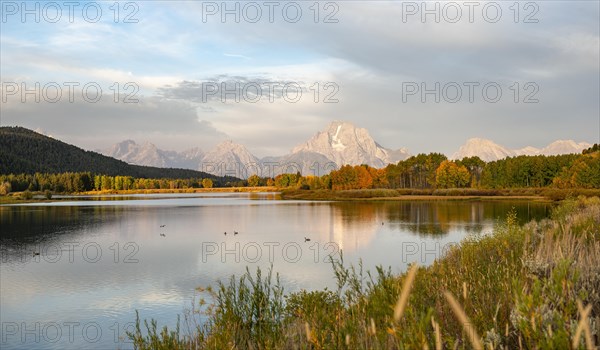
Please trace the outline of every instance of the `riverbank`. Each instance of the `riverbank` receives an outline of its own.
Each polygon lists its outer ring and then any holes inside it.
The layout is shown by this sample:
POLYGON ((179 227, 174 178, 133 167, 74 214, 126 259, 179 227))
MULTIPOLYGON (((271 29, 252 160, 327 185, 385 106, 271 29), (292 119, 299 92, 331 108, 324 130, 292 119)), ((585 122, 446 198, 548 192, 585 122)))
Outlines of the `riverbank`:
MULTIPOLYGON (((89 191, 73 193, 61 193, 56 195, 108 195, 122 195, 145 194, 170 194, 193 193, 252 193, 275 192, 280 191, 275 187, 224 187, 220 188, 199 188, 177 189, 150 189, 128 190, 116 190, 94 191, 89 191)), ((0 196, 0 205, 5 204, 33 203, 38 202, 46 202, 62 200, 64 199, 52 197, 56 194, 51 194, 49 199, 45 192, 14 192, 7 195, 0 196)))
POLYGON ((375 189, 353 190, 307 190, 285 189, 281 191, 282 199, 299 200, 354 201, 352 200, 370 201, 393 200, 489 200, 499 199, 545 201, 550 200, 561 200, 581 196, 591 197, 596 196, 600 196, 600 189, 565 189, 543 188, 525 188, 523 189, 426 189, 422 190, 418 189, 375 189))
POLYGON ((186 316, 182 328, 192 333, 181 334, 179 326, 176 330, 159 329, 155 321, 142 324, 138 318, 135 330, 128 335, 136 349, 168 348, 173 349, 234 348, 268 349, 344 349, 367 348, 379 349, 446 348, 502 349, 537 348, 592 349, 598 343, 600 330, 600 245, 600 198, 583 198, 566 200, 554 209, 551 219, 519 226, 515 214, 510 214, 487 235, 469 237, 459 245, 451 247, 429 267, 412 266, 409 271, 398 276, 383 268, 367 273, 359 266, 349 267, 344 265, 342 255, 332 259, 333 275, 338 287, 331 290, 302 291, 285 294, 278 281, 271 273, 249 272, 211 288, 198 288, 200 301, 186 316))
POLYGON ((265 186, 261 187, 230 187, 208 188, 197 188, 175 189, 150 189, 128 190, 117 190, 95 191, 88 191, 79 193, 77 194, 91 195, 114 194, 152 194, 175 193, 223 193, 230 192, 234 193, 239 192, 248 192, 252 193, 267 192, 277 192, 280 190, 273 186, 265 186))
MULTIPOLYGON (((75 193, 62 193, 74 195, 115 195, 189 193, 252 193, 277 192, 281 194, 281 199, 288 200, 335 201, 414 201, 423 200, 430 201, 434 200, 455 201, 496 200, 558 201, 579 196, 591 197, 600 196, 600 189, 564 189, 542 188, 504 189, 374 189, 352 190, 314 190, 284 189, 273 186, 263 186, 261 187, 232 187, 210 188, 164 189, 115 190, 95 191, 90 191, 75 193)), ((0 204, 11 204, 55 201, 60 199, 48 197, 46 192, 15 192, 0 197, 0 204)))

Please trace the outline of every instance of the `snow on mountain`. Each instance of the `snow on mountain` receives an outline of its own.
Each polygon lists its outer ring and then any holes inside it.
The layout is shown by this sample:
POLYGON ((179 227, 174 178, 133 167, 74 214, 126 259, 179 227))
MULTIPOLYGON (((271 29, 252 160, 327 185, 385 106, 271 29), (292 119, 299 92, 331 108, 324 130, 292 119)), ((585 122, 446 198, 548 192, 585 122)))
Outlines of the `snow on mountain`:
POLYGON ((229 140, 220 143, 213 149, 205 154, 197 170, 202 171, 216 175, 223 176, 227 175, 242 178, 246 178, 251 175, 256 173, 261 174, 260 167, 258 158, 248 151, 246 147, 229 140))
POLYGON ((517 150, 512 151, 514 152, 516 156, 525 155, 531 156, 534 155, 539 155, 541 152, 541 150, 537 148, 530 146, 525 147, 517 150))
POLYGON ((100 152, 111 157, 119 159, 131 164, 161 167, 168 167, 168 155, 164 152, 156 148, 156 146, 148 142, 139 145, 132 140, 126 140, 112 146, 111 148, 100 152))
POLYGON ((489 140, 480 138, 470 138, 464 145, 459 148, 460 149, 449 158, 454 159, 461 159, 465 157, 470 157, 477 156, 481 159, 487 162, 496 160, 516 155, 515 152, 508 149, 489 140))
POLYGON ((584 142, 578 143, 572 140, 558 140, 541 149, 530 146, 515 150, 512 150, 486 139, 476 138, 471 138, 464 145, 460 147, 458 151, 451 156, 451 159, 461 159, 465 157, 470 157, 477 156, 487 162, 515 156, 526 155, 530 156, 537 155, 552 155, 580 153, 585 149, 591 147, 591 144, 584 142))
POLYGON ((591 144, 584 142, 578 143, 572 140, 558 140, 545 147, 541 150, 541 154, 546 155, 556 155, 563 154, 580 153, 584 150, 592 146, 591 144))
MULTIPOLYGON (((106 150, 99 152, 132 164, 161 167, 194 169, 222 176, 227 175, 244 178, 254 174, 271 177, 281 174, 300 171, 304 175, 323 175, 345 164, 356 165, 365 164, 380 168, 410 157, 407 149, 403 148, 396 150, 387 149, 375 142, 366 129, 357 127, 350 122, 334 121, 328 127, 294 149, 288 154, 276 157, 270 156, 259 159, 244 146, 230 141, 224 141, 205 154, 198 147, 179 152, 160 150, 154 144, 147 142, 139 144, 132 140, 126 140, 116 144, 106 150)), ((471 138, 453 154, 449 159, 459 159, 476 156, 487 162, 505 158, 523 155, 550 155, 579 153, 592 146, 588 143, 569 140, 558 140, 541 149, 530 146, 514 150, 509 149, 490 140, 479 138, 471 138)))
POLYGON ((199 164, 202 160, 204 156, 204 152, 199 148, 196 147, 180 152, 167 151, 171 155, 170 162, 173 168, 193 169, 197 169, 199 164))
POLYGON ((275 176, 284 173, 295 173, 299 171, 304 175, 311 175, 320 176, 326 174, 335 169, 339 168, 339 166, 325 156, 321 154, 313 152, 300 151, 297 152, 278 157, 265 157, 260 160, 262 168, 262 176, 274 177, 275 176))
POLYGON ((205 154, 200 149, 195 148, 181 152, 165 151, 159 149, 151 143, 137 144, 131 140, 125 140, 100 153, 125 161, 132 164, 163 167, 190 168, 218 175, 228 175, 245 178, 253 174, 272 177, 282 173, 299 171, 305 175, 323 175, 345 164, 355 165, 366 164, 376 167, 383 167, 390 163, 396 163, 409 157, 407 149, 403 148, 396 150, 387 149, 375 142, 366 129, 357 127, 349 122, 334 121, 326 129, 320 132, 304 143, 294 148, 291 153, 276 157, 265 157, 260 160, 242 145, 229 141, 222 142, 205 154))
POLYGON ((296 147, 292 150, 292 154, 303 152, 321 154, 339 166, 347 164, 354 165, 367 164, 374 167, 382 167, 390 163, 398 160, 408 158, 408 153, 404 149, 393 151, 382 147, 375 142, 366 129, 357 127, 351 123, 340 121, 334 121, 325 130, 318 133, 304 143, 296 147))
POLYGON ((202 151, 196 148, 179 153, 172 151, 159 150, 154 144, 147 142, 139 144, 132 140, 125 140, 105 150, 101 150, 100 153, 126 162, 131 164, 147 166, 151 166, 169 168, 184 168, 195 169, 203 156, 202 151))

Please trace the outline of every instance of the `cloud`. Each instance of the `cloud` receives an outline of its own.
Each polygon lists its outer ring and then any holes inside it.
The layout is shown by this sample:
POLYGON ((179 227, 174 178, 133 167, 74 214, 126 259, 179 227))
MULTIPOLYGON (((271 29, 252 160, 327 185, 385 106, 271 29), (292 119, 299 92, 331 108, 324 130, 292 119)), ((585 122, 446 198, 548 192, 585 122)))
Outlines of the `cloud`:
POLYGON ((227 57, 241 58, 244 59, 248 60, 252 59, 251 57, 239 54, 226 53, 222 54, 227 57))
POLYGON ((2 125, 19 125, 34 129, 42 129, 60 139, 90 149, 102 149, 113 143, 126 139, 147 140, 165 148, 180 150, 196 146, 207 149, 220 140, 226 138, 226 134, 214 127, 210 121, 199 118, 196 108, 185 102, 168 100, 156 97, 147 97, 141 96, 138 103, 115 103, 110 99, 103 99, 97 103, 90 103, 77 99, 71 104, 66 98, 56 103, 22 103, 11 98, 3 106, 2 125))
MULTIPOLYGON (((45 24, 10 22, 2 27, 2 78, 14 77, 15 81, 101 81, 106 87, 113 81, 137 83, 145 100, 135 106, 74 104, 46 106, 10 106, 8 117, 3 114, 2 123, 23 121, 36 128, 41 126, 58 137, 65 136, 88 143, 107 144, 117 137, 150 139, 169 148, 198 145, 227 135, 259 154, 283 154, 334 119, 349 120, 369 129, 379 143, 390 148, 408 147, 412 152, 433 151, 453 152, 467 137, 488 137, 512 147, 529 139, 532 144, 543 145, 556 139, 569 138, 594 142, 600 137, 597 131, 599 108, 597 97, 600 91, 598 2, 536 2, 538 23, 524 23, 524 16, 533 13, 521 5, 516 24, 511 3, 502 3, 502 18, 496 23, 487 22, 481 15, 484 3, 478 3, 473 24, 464 16, 458 23, 427 21, 423 24, 419 15, 402 22, 406 2, 334 2, 336 23, 325 23, 324 16, 332 13, 322 2, 316 23, 311 3, 300 3, 304 14, 298 22, 291 23, 282 19, 280 6, 273 23, 263 18, 258 22, 223 20, 218 14, 202 22, 202 3, 173 1, 164 3, 140 2, 137 24, 116 23, 106 20, 99 23, 45 24), (422 102, 418 99, 402 102, 402 82, 434 84, 472 82, 496 82, 503 87, 503 100, 494 104, 483 101, 450 103, 422 102), (203 102, 202 89, 215 82, 240 94, 244 84, 265 84, 299 82, 304 98, 294 104, 285 101, 280 90, 273 92, 273 101, 222 103, 220 94, 210 95, 203 102), (334 82, 339 87, 337 103, 323 104, 323 82, 334 82), (538 84, 539 103, 523 104, 527 82, 538 84), (81 136, 90 126, 105 130, 89 139, 81 136), (320 83, 318 103, 313 102, 316 81, 320 83), (515 82, 519 93, 518 103, 513 102, 515 82), (49 115, 56 123, 50 122, 39 115, 49 115), (191 134, 205 135, 198 142, 191 134)), ((245 90, 252 99, 252 89, 245 90)))

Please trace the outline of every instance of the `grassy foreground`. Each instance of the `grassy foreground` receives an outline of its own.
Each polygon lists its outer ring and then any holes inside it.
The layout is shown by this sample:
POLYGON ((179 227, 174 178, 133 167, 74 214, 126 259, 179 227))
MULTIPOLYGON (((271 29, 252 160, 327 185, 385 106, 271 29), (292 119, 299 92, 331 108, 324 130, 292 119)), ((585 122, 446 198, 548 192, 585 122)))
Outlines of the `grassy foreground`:
POLYGON ((519 226, 514 215, 509 215, 503 223, 497 225, 492 235, 471 238, 452 248, 444 256, 429 267, 412 266, 407 273, 397 277, 386 269, 378 268, 372 273, 362 271, 362 267, 345 267, 341 256, 331 262, 338 286, 336 290, 302 291, 285 295, 276 275, 250 272, 200 292, 208 296, 209 304, 202 299, 184 318, 183 327, 175 330, 159 329, 155 321, 141 323, 138 317, 136 331, 128 334, 137 349, 420 349, 588 349, 599 343, 600 313, 600 197, 566 200, 555 209, 551 219, 519 226))

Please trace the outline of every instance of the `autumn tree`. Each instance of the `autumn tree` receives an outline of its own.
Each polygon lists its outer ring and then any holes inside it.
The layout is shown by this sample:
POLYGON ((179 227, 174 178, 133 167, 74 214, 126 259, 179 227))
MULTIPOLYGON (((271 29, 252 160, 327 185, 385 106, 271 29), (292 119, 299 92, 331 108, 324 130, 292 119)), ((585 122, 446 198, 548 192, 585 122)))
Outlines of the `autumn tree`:
POLYGON ((478 187, 480 183, 481 179, 482 172, 484 168, 486 163, 477 156, 471 157, 466 157, 461 160, 456 162, 458 166, 463 166, 469 171, 470 175, 470 187, 478 187))
POLYGON ((260 181, 260 177, 258 175, 254 174, 247 179, 248 185, 248 186, 253 187, 259 186, 260 181))
POLYGON ((335 170, 331 172, 331 182, 333 190, 343 190, 356 188, 358 181, 358 176, 355 168, 349 165, 344 165, 339 170, 335 170))
POLYGON ((438 188, 456 188, 465 187, 469 184, 470 178, 470 174, 465 166, 459 166, 454 162, 446 160, 442 162, 436 171, 436 184, 438 188))
POLYGON ((370 167, 367 165, 362 165, 360 166, 356 166, 355 169, 356 174, 357 178, 356 184, 354 188, 359 189, 367 189, 372 188, 373 182, 373 180, 369 170, 370 167))
POLYGON ((203 188, 212 188, 213 186, 213 181, 209 178, 205 178, 202 180, 202 184, 203 188))

